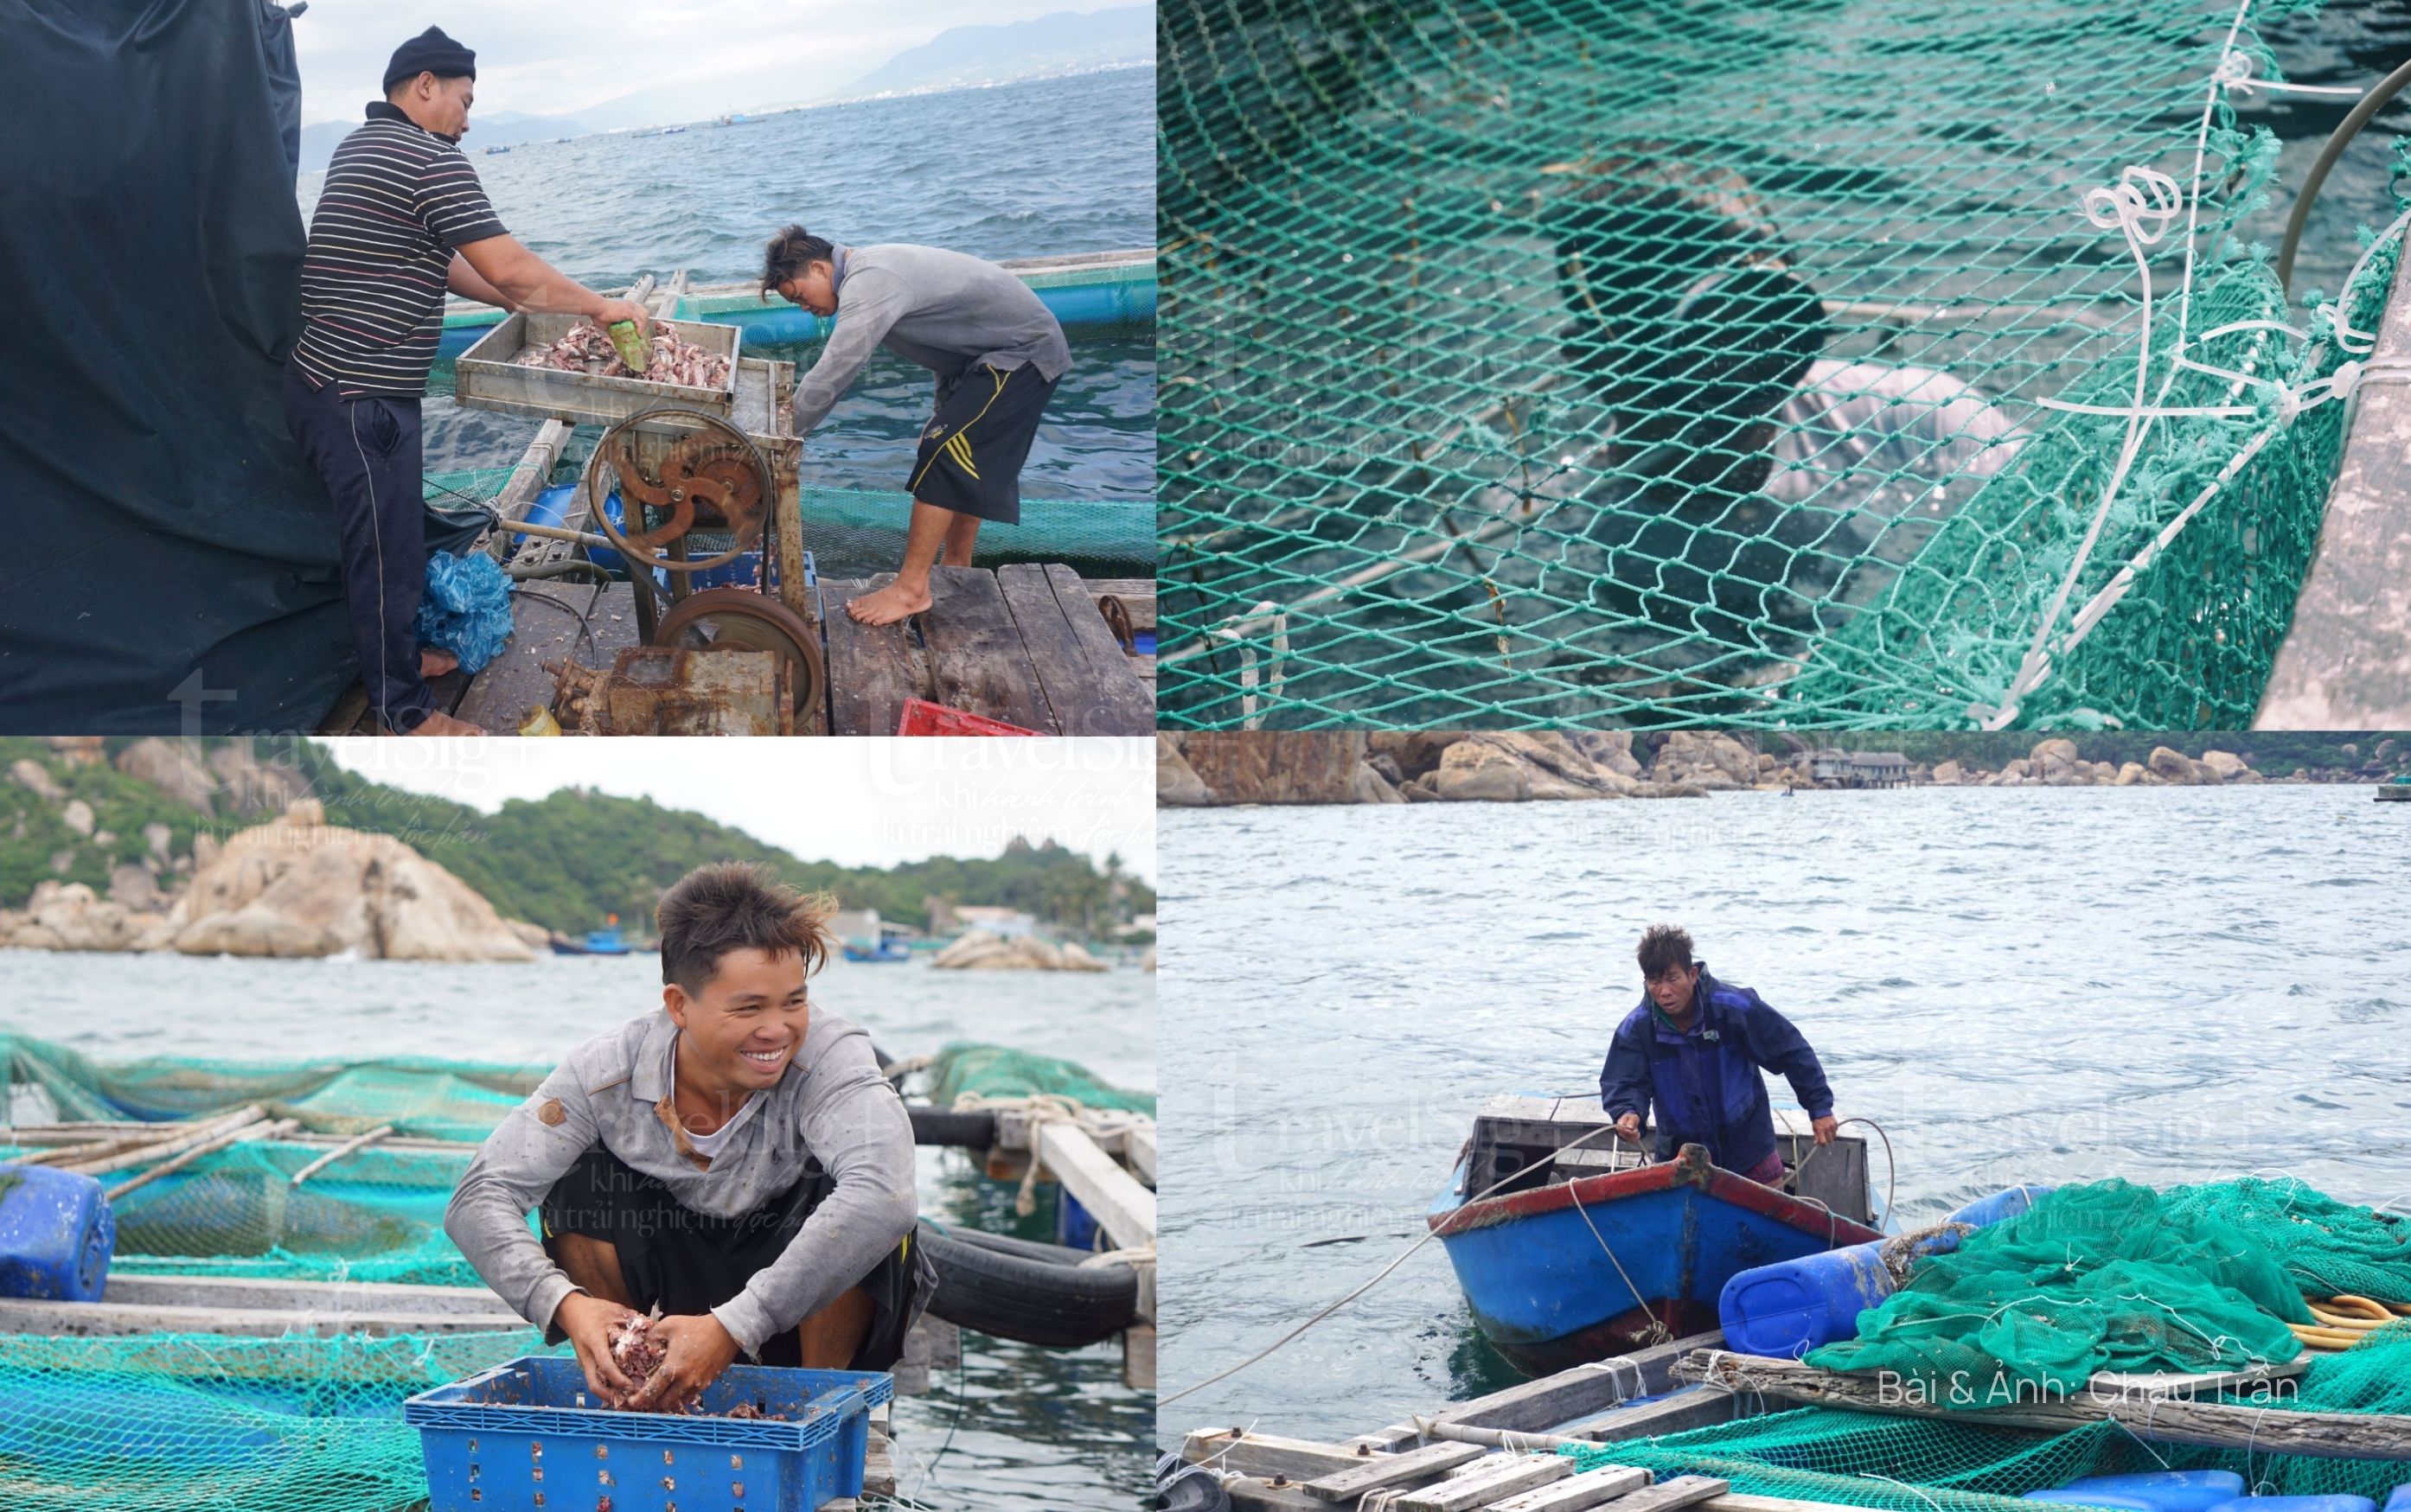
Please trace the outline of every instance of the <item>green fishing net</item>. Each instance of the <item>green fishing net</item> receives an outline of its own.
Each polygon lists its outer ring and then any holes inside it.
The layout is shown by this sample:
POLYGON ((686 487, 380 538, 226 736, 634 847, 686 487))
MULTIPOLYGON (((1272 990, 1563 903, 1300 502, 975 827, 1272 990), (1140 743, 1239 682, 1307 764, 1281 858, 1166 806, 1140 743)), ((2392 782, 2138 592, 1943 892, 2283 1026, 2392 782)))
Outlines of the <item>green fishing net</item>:
POLYGON ((1078 1063, 1001 1046, 957 1041, 946 1044, 934 1059, 929 1071, 928 1101, 941 1108, 952 1107, 964 1093, 974 1093, 990 1099, 1045 1095, 1067 1097, 1089 1108, 1154 1112, 1155 1099, 1151 1094, 1128 1092, 1109 1086, 1078 1063))
POLYGON ((1950 1405, 2017 1401, 2031 1385, 2074 1391, 2097 1373, 2221 1372, 2293 1359, 2301 1350, 2287 1322, 2311 1323, 2301 1287, 2273 1252, 2223 1218, 2246 1204, 2225 1183, 2163 1195, 2144 1186, 2114 1180, 2059 1188, 2023 1214, 1969 1233, 1956 1251, 1921 1258, 1900 1289, 1860 1317, 1857 1335, 1811 1351, 1807 1363, 1836 1371, 1886 1371, 1902 1379, 1965 1388, 1950 1405))
POLYGON ((17 1512, 184 1512, 195 1507, 262 1512, 407 1512, 428 1496, 417 1432, 401 1419, 405 1398, 520 1356, 548 1352, 533 1330, 493 1333, 263 1339, 189 1333, 83 1339, 0 1333, 0 1505, 17 1512))
MULTIPOLYGON (((1775 1412, 1653 1439, 1566 1449, 1585 1469, 1611 1463, 1642 1466, 1660 1476, 1703 1475, 1728 1479, 1735 1492, 1913 1512, 2032 1512, 2033 1504, 2010 1501, 2032 1490, 2056 1489, 2080 1476, 2162 1470, 2228 1469, 2242 1474, 2250 1491, 2264 1495, 2350 1494, 2384 1502, 2394 1486, 2411 1483, 2411 1461, 2316 1457, 2145 1442, 2120 1425, 2105 1421, 2057 1433, 1819 1407, 1775 1412)), ((2367 1342, 2346 1352, 2318 1359, 2301 1379, 2299 1399, 2267 1410, 2411 1413, 2411 1331, 2367 1342)))
POLYGON ((2348 388, 2384 301, 2397 247, 2388 240, 2349 282, 2340 332, 2329 291, 2285 290, 2237 225, 2267 196, 2278 142, 2233 115, 2230 92, 2276 76, 2255 24, 2312 7, 2294 0, 2035 0, 2020 5, 1871 0, 1163 0, 1161 28, 1162 708, 1166 723, 1196 727, 1658 725, 2239 728, 2250 723, 2315 543, 2348 388))
POLYGON ((70 1050, 26 1036, 0 1035, 0 1069, 8 1082, 42 1090, 62 1120, 161 1120, 198 1117, 257 1103, 273 1115, 293 1117, 316 1132, 357 1134, 387 1123, 402 1137, 479 1141, 539 1083, 550 1067, 394 1057, 357 1061, 250 1061, 159 1056, 114 1065, 98 1065, 70 1050))
POLYGON ((344 1156, 295 1187, 289 1178, 327 1150, 291 1143, 241 1142, 126 1193, 112 1204, 118 1234, 112 1270, 119 1273, 176 1274, 482 1287, 484 1283, 443 1231, 442 1220, 453 1189, 468 1168, 469 1154, 368 1148, 344 1156))

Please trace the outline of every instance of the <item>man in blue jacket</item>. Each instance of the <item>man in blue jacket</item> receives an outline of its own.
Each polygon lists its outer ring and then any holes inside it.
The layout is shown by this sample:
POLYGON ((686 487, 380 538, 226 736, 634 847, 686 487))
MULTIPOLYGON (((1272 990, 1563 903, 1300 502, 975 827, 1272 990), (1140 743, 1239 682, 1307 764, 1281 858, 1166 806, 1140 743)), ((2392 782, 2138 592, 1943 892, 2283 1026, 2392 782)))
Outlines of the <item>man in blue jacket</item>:
POLYGON ((1637 952, 1647 987, 1644 998, 1616 1029, 1600 1078, 1602 1102, 1623 1140, 1638 1143, 1644 1113, 1656 1107, 1656 1158, 1671 1159, 1684 1143, 1703 1144, 1715 1165, 1773 1186, 1784 1176, 1761 1069, 1781 1072, 1812 1119, 1817 1143, 1831 1143, 1836 1129, 1832 1095, 1817 1055, 1795 1027, 1751 990, 1720 982, 1693 959, 1690 937, 1677 925, 1657 924, 1645 931, 1637 952))

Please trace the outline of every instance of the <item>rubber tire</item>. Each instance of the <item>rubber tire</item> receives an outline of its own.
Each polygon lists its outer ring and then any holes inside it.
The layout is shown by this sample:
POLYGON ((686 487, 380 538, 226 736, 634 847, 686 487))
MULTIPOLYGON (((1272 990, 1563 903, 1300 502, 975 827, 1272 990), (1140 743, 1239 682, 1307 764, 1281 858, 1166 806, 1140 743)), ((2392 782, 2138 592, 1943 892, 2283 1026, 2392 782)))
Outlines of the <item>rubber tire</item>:
POLYGON ((942 1229, 925 1222, 917 1227, 916 1237, 938 1272, 939 1284, 928 1308, 932 1316, 990 1336, 1053 1347, 1075 1347, 1101 1342, 1130 1327, 1136 1319, 1137 1276, 1125 1263, 1082 1268, 1086 1252, 958 1228, 942 1229))
POLYGON ((996 1139, 996 1114, 991 1111, 957 1112, 908 1103, 916 1145, 951 1146, 984 1152, 994 1145, 996 1139))

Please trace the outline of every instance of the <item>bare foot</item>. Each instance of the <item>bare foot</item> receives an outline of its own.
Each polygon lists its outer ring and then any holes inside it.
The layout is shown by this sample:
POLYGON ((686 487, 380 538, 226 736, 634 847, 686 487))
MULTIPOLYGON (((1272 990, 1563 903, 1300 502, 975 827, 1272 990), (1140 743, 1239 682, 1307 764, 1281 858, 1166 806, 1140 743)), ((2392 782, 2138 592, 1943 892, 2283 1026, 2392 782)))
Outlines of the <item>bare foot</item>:
POLYGON ((846 606, 848 614, 859 622, 875 626, 898 622, 911 616, 928 611, 932 605, 932 597, 926 586, 916 593, 906 589, 899 583, 891 582, 888 586, 849 602, 846 606))
POLYGON ((457 669, 460 664, 457 655, 446 650, 430 647, 419 652, 419 668, 423 678, 435 678, 457 669))
POLYGON ((431 713, 414 729, 406 733, 413 736, 452 736, 481 735, 489 734, 484 728, 436 710, 431 713))

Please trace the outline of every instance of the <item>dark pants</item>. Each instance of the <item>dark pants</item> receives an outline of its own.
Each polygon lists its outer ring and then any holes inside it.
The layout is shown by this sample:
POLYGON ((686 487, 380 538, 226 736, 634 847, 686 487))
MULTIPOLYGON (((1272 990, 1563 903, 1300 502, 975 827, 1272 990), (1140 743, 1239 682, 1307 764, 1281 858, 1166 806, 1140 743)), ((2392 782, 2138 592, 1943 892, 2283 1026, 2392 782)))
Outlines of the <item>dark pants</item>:
MULTIPOLYGON (((539 1207, 547 1246, 557 1234, 577 1234, 612 1243, 634 1307, 641 1313, 658 1303, 668 1316, 700 1315, 738 1296, 757 1272, 778 1259, 837 1183, 811 1157, 795 1186, 751 1213, 728 1219, 694 1213, 677 1201, 665 1184, 628 1166, 604 1147, 589 1149, 553 1186, 539 1207)), ((853 1286, 868 1294, 873 1307, 869 1328, 849 1368, 859 1371, 889 1372, 902 1354, 906 1335, 936 1287, 936 1271, 909 1235, 853 1286)), ((797 1366, 801 1360, 800 1337, 789 1327, 763 1342, 758 1358, 764 1365, 797 1366)), ((548 1329, 548 1342, 559 1342, 557 1329, 548 1329)))
POLYGON ((343 581, 357 659, 372 708, 386 728, 406 734, 435 710, 434 700, 420 676, 414 626, 426 579, 420 401, 372 396, 344 400, 332 383, 319 388, 288 361, 284 373, 283 397, 289 430, 328 486, 342 544, 343 581))

